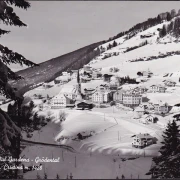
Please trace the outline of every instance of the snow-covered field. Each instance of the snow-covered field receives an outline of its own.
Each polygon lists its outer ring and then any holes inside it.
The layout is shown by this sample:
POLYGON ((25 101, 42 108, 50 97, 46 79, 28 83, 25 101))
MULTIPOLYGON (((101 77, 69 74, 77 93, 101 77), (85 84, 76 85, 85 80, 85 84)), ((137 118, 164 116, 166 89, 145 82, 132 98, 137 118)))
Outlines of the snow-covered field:
MULTIPOLYGON (((134 152, 130 146, 131 139, 130 136, 136 132, 135 127, 129 123, 121 120, 115 121, 113 117, 108 116, 104 118, 103 113, 97 113, 97 111, 78 113, 72 110, 67 117, 67 121, 63 122, 61 129, 57 122, 51 122, 40 131, 35 133, 31 140, 49 143, 55 143, 55 139, 60 135, 70 135, 70 136, 79 132, 93 130, 99 133, 98 134, 82 141, 76 143, 71 141, 63 142, 72 146, 77 149, 77 154, 73 153, 67 152, 59 148, 34 146, 28 147, 22 152, 27 158, 34 159, 38 156, 43 157, 56 158, 60 157, 60 162, 56 163, 43 163, 43 170, 37 173, 43 177, 44 172, 46 172, 49 178, 55 178, 58 173, 61 178, 65 178, 72 173, 73 177, 78 179, 89 178, 87 179, 94 178, 98 179, 101 178, 106 178, 104 179, 120 177, 121 179, 122 173, 127 178, 133 177, 136 178, 148 178, 144 172, 147 172, 151 165, 151 157, 149 157, 149 150, 140 150, 134 149, 134 152), (128 157, 135 157, 138 159, 122 161, 122 158, 128 157), (117 134, 119 130, 120 137, 119 141, 117 134), (140 163, 143 163, 143 167, 141 167, 140 163), (80 145, 78 149, 76 144, 80 145), (89 144, 91 148, 88 148, 89 144), (76 164, 75 161, 75 156, 76 158, 76 164), (106 129, 106 131, 102 130, 106 129)), ((37 171, 25 173, 24 178, 36 178, 37 171)), ((25 165, 34 165, 36 164, 31 162, 25 165)), ((143 125, 141 129, 147 132, 143 125)), ((117 112, 113 113, 119 116, 117 112)))

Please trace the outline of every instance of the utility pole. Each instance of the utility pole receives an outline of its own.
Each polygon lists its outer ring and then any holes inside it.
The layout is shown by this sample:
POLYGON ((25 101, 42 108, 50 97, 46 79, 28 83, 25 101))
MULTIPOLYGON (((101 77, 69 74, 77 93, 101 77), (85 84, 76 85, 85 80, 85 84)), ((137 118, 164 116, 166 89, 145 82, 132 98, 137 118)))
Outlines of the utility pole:
POLYGON ((145 156, 145 149, 144 151, 144 158, 145 156))
POLYGON ((64 161, 63 153, 63 149, 62 152, 62 160, 64 161))
POLYGON ((75 169, 76 167, 76 155, 75 157, 75 169))

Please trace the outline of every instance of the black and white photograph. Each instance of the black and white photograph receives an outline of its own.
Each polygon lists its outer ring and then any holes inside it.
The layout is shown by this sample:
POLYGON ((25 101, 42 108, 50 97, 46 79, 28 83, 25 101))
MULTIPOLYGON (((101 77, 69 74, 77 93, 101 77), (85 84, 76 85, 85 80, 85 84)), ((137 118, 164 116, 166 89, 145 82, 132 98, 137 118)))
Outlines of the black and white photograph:
POLYGON ((76 1, 0 0, 0 179, 180 179, 180 1, 76 1))

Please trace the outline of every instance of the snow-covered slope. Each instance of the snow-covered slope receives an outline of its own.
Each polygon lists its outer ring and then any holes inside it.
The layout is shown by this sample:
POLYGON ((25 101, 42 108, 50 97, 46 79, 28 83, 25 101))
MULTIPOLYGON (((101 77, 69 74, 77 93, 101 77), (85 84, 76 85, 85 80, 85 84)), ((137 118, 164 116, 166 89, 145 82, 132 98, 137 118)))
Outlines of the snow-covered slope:
POLYGON ((126 38, 127 34, 115 40, 118 45, 108 50, 106 49, 110 42, 112 44, 114 40, 104 44, 102 46, 106 50, 98 58, 90 63, 93 68, 102 68, 102 72, 109 72, 109 67, 117 67, 121 70, 117 74, 122 76, 127 75, 132 76, 136 76, 138 71, 145 71, 149 68, 154 74, 163 76, 162 75, 166 73, 174 73, 174 76, 179 76, 177 72, 179 71, 180 60, 180 43, 177 38, 174 37, 169 34, 162 38, 159 38, 159 29, 162 29, 163 25, 167 25, 179 17, 175 17, 170 21, 165 21, 162 23, 152 27, 144 31, 137 33, 136 35, 129 39, 126 38), (148 43, 142 46, 140 46, 146 42, 148 43), (112 54, 118 52, 118 55, 112 54), (111 57, 103 57, 107 55, 111 57), (135 49, 130 50, 134 47, 135 49))

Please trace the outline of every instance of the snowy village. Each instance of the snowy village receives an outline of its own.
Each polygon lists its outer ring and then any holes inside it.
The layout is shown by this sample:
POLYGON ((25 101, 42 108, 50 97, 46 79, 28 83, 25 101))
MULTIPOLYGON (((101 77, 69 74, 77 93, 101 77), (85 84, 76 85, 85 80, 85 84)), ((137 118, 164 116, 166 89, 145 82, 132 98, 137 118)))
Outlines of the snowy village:
MULTIPOLYGON (((21 157, 25 157, 30 159, 43 158, 55 159, 59 158, 59 161, 49 163, 45 162, 37 163, 33 161, 27 162, 22 162, 23 166, 28 166, 29 169, 18 170, 19 178, 30 179, 108 179, 131 179, 172 178, 167 176, 158 176, 159 169, 153 169, 155 163, 152 159, 161 155, 161 147, 165 137, 164 132, 168 132, 168 128, 173 128, 179 133, 176 134, 178 150, 180 136, 178 128, 176 129, 180 124, 180 65, 179 34, 173 34, 173 26, 176 27, 180 19, 180 11, 173 10, 168 13, 161 13, 156 18, 148 20, 142 23, 143 28, 139 30, 136 26, 132 29, 109 41, 102 43, 93 49, 95 56, 79 68, 69 68, 64 69, 53 79, 31 84, 30 89, 24 93, 21 107, 19 115, 23 118, 21 132, 21 157), (41 166, 41 170, 33 169, 34 165, 41 166), (164 33, 164 28, 168 31, 164 33)), ((0 99, 0 108, 8 113, 9 117, 17 117, 17 103, 1 94, 0 99)), ((173 171, 175 177, 180 177, 178 164, 179 160, 174 159, 180 155, 174 149, 173 156, 168 155, 173 159, 171 163, 177 163, 177 169, 173 171)), ((37 71, 36 76, 42 71, 37 71)), ((171 139, 169 142, 176 141, 171 139)))

